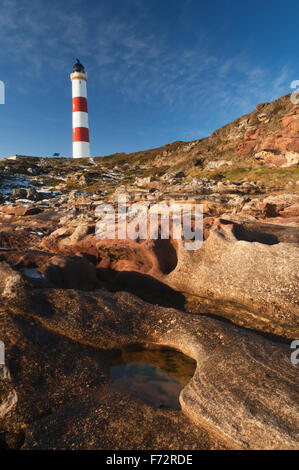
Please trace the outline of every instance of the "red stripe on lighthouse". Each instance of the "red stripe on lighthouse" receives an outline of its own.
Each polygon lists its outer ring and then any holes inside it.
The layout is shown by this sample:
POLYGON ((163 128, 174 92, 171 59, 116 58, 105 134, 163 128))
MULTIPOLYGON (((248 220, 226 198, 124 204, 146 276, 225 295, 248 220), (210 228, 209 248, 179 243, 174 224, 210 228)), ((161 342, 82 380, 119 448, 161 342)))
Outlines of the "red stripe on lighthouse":
POLYGON ((89 129, 85 127, 77 127, 73 129, 73 142, 89 142, 89 129))
POLYGON ((79 112, 77 111, 84 112, 88 112, 87 107, 87 99, 83 97, 76 97, 72 99, 73 107, 73 112, 79 112))

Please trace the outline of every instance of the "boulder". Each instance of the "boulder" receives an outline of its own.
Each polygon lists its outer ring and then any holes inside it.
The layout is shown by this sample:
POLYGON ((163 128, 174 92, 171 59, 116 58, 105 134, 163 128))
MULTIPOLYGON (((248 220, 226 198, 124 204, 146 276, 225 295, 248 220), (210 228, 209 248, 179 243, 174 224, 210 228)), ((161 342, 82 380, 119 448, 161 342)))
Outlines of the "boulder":
POLYGON ((20 273, 14 269, 6 262, 1 261, 0 264, 0 297, 5 301, 14 299, 19 298, 21 293, 24 289, 25 284, 23 279, 20 273))
POLYGON ((230 166, 234 163, 230 160, 218 160, 214 161, 211 161, 207 162, 206 167, 207 168, 211 170, 214 170, 219 168, 223 166, 230 166))
MULTIPOLYGON (((293 204, 288 207, 284 208, 279 214, 280 216, 288 218, 291 217, 299 217, 299 204, 293 204)), ((298 221, 299 223, 299 218, 298 221)))
POLYGON ((90 232, 92 227, 91 227, 87 224, 81 224, 77 226, 75 230, 70 237, 70 242, 75 243, 81 240, 87 236, 90 232))
POLYGON ((7 205, 2 207, 2 211, 6 214, 17 216, 26 216, 35 215, 42 212, 42 209, 38 207, 33 206, 19 205, 15 206, 9 205, 7 205))
POLYGON ((26 189, 22 188, 15 188, 12 193, 12 197, 19 199, 27 198, 26 197, 26 193, 27 193, 26 189))

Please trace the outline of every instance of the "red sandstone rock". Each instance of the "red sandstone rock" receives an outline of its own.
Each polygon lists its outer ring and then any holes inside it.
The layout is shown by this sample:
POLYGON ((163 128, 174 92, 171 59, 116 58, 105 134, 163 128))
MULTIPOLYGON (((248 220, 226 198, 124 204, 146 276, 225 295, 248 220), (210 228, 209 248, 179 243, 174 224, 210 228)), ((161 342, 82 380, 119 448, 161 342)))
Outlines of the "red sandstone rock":
POLYGON ((6 214, 17 216, 23 216, 34 215, 39 213, 42 212, 42 209, 32 206, 18 206, 8 205, 2 207, 2 211, 6 214))
POLYGON ((252 128, 254 129, 247 129, 245 132, 243 142, 240 143, 238 147, 238 152, 240 155, 244 155, 250 153, 255 147, 257 139, 266 131, 262 128, 258 128, 260 129, 252 128))
POLYGON ((263 128, 250 128, 245 131, 243 139, 238 146, 238 153, 241 155, 246 155, 253 151, 257 153, 257 159, 264 159, 266 166, 273 167, 289 166, 298 164, 299 161, 297 153, 299 153, 299 115, 295 110, 282 118, 279 130, 273 131, 267 131, 263 128))
POLYGON ((287 151, 295 152, 299 152, 299 114, 291 113, 287 115, 282 119, 281 124, 281 128, 277 131, 267 135, 259 142, 255 148, 255 151, 266 150, 268 149, 275 150, 281 153, 285 153, 287 151))
POLYGON ((283 217, 289 218, 292 217, 299 217, 299 204, 294 204, 282 210, 279 214, 280 215, 283 217))

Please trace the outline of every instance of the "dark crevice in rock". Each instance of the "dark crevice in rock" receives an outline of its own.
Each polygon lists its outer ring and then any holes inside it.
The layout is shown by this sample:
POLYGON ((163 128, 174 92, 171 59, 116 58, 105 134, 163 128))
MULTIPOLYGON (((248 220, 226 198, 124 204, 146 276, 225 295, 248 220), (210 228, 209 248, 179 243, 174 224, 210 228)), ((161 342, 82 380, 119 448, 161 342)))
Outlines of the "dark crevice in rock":
POLYGON ((260 329, 256 329, 247 327, 241 325, 235 321, 223 315, 223 312, 221 312, 221 308, 225 308, 227 311, 228 305, 232 315, 246 310, 249 313, 253 313, 243 305, 238 305, 237 303, 229 302, 223 302, 223 306, 219 300, 217 300, 216 305, 207 306, 207 304, 202 302, 204 302, 211 299, 206 299, 200 298, 196 300, 193 296, 191 302, 188 298, 188 294, 185 294, 185 302, 183 311, 192 315, 196 314, 204 316, 209 318, 216 319, 221 322, 229 324, 237 327, 241 330, 246 331, 251 331, 258 335, 267 339, 275 343, 281 344, 285 344, 289 345, 294 338, 289 338, 272 333, 268 332, 265 332, 260 329))
POLYGON ((160 269, 163 274, 168 274, 176 268, 178 261, 176 250, 170 240, 165 239, 159 239, 155 241, 153 250, 157 257, 160 269))
POLYGON ((249 231, 257 232, 264 235, 271 235, 277 239, 279 243, 280 242, 299 244, 299 232, 298 227, 287 226, 279 225, 271 223, 265 223, 257 221, 253 222, 246 222, 243 224, 244 230, 249 231))
POLYGON ((157 304, 161 306, 176 308, 184 311, 185 298, 184 295, 151 276, 137 272, 131 271, 123 271, 119 272, 103 270, 98 270, 97 274, 100 279, 105 280, 105 286, 110 292, 124 291, 132 293, 143 300, 153 304, 157 304), (110 276, 110 282, 107 282, 107 277, 110 276))
POLYGON ((108 291, 113 292, 125 291, 135 295, 146 302, 163 307, 168 307, 177 309, 188 314, 196 314, 205 316, 216 319, 222 322, 237 326, 242 329, 248 331, 252 331, 276 343, 285 344, 289 344, 293 338, 284 337, 270 332, 264 332, 260 329, 256 329, 243 326, 237 322, 223 315, 222 308, 228 309, 232 315, 236 315, 241 311, 247 311, 253 313, 243 305, 231 302, 226 302, 222 305, 219 299, 215 304, 208 306, 205 301, 213 299, 193 298, 190 303, 188 293, 182 293, 173 289, 152 277, 141 273, 131 272, 110 272, 111 282, 104 282, 104 286, 108 291))
POLYGON ((24 431, 21 430, 17 432, 12 432, 8 431, 0 433, 0 450, 17 450, 21 449, 25 441, 25 435, 24 431))
POLYGON ((242 240, 250 242, 256 242, 269 245, 273 245, 279 243, 279 241, 278 237, 274 234, 255 231, 246 230, 240 225, 236 225, 235 223, 233 230, 233 232, 235 236, 238 240, 242 240))

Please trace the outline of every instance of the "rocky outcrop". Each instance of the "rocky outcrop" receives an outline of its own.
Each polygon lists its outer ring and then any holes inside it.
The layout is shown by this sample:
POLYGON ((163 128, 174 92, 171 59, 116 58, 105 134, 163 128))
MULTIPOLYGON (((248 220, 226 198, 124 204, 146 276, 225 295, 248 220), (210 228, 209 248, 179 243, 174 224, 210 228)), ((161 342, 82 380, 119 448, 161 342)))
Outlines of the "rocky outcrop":
POLYGON ((283 117, 281 121, 281 128, 277 131, 267 135, 256 145, 255 150, 258 151, 262 151, 270 148, 274 154, 274 160, 276 155, 280 153, 283 159, 281 166, 289 166, 298 164, 299 160, 299 113, 295 110, 283 117))
POLYGON ((112 294, 102 289, 91 293, 58 289, 30 289, 22 300, 7 304, 5 326, 1 333, 6 346, 7 359, 19 399, 17 405, 7 414, 3 425, 8 432, 21 426, 25 432, 24 449, 65 448, 148 448, 153 449, 162 445, 166 448, 214 448, 271 449, 298 448, 296 421, 298 417, 297 403, 298 399, 296 369, 290 362, 290 348, 286 345, 275 343, 261 336, 224 322, 203 316, 187 315, 179 311, 148 304, 127 293, 112 294), (109 375, 104 350, 137 342, 151 342, 179 349, 197 361, 197 369, 190 383, 183 390, 180 397, 183 411, 190 419, 189 424, 180 413, 151 409, 140 400, 122 393, 109 391, 109 375), (14 345, 18 345, 18 362, 14 345), (38 384, 39 394, 33 393, 38 384))
POLYGON ((34 215, 40 213, 42 210, 40 208, 31 206, 23 205, 11 206, 13 205, 7 205, 2 208, 2 212, 9 215, 20 216, 25 216, 34 215))
POLYGON ((238 154, 245 155, 255 151, 254 158, 259 161, 263 162, 267 166, 271 168, 295 166, 299 164, 299 117, 298 110, 294 109, 283 116, 279 123, 278 129, 273 128, 268 129, 264 119, 260 120, 261 125, 257 127, 253 126, 248 127, 244 134, 242 141, 238 147, 238 154))
POLYGON ((207 162, 206 167, 211 170, 214 170, 219 168, 223 166, 232 166, 233 162, 229 160, 217 160, 215 161, 211 161, 207 162))
MULTIPOLYGON (((3 236, 2 246, 11 250, 30 249, 22 261, 19 255, 4 251, 2 257, 16 266, 37 267, 44 277, 54 285, 65 288, 90 289, 97 288, 99 280, 110 283, 115 287, 129 289, 133 292, 142 291, 143 298, 148 299, 148 293, 166 286, 180 294, 179 304, 167 304, 182 307, 182 298, 192 299, 192 311, 212 313, 226 317, 238 324, 291 338, 296 336, 295 311, 297 307, 297 275, 298 251, 296 246, 278 242, 298 244, 298 228, 284 224, 291 219, 285 216, 296 214, 298 197, 290 195, 251 199, 251 204, 240 201, 241 215, 254 214, 251 219, 238 220, 238 214, 224 214, 221 222, 212 217, 204 217, 204 243, 199 251, 186 252, 177 240, 122 240, 98 239, 93 233, 97 218, 88 216, 78 218, 79 211, 69 212, 62 217, 57 213, 55 220, 59 220, 58 229, 55 221, 52 232, 47 237, 31 233, 32 219, 28 219, 28 230, 25 223, 21 230, 16 233, 12 230, 3 236), (50 255, 62 255, 57 265, 48 264, 50 255), (45 275, 45 265, 50 268, 45 275), (46 253, 37 255, 38 250, 46 253), (264 220, 258 222, 257 216, 264 220)), ((52 218, 47 218, 48 227, 52 222, 52 218)), ((36 223, 41 224, 37 214, 36 223)))
POLYGON ((191 296, 196 296, 202 300, 202 310, 216 313, 225 316, 240 324, 291 338, 299 336, 298 323, 298 274, 299 252, 291 245, 283 243, 271 245, 247 241, 237 238, 238 234, 242 238, 242 234, 234 233, 234 226, 220 223, 214 223, 214 228, 200 250, 188 252, 179 243, 177 267, 164 280, 169 286, 191 296))
POLYGON ((283 194, 281 195, 272 195, 262 198, 255 198, 251 199, 244 203, 240 211, 240 214, 246 214, 251 215, 258 219, 265 219, 278 217, 282 217, 287 218, 290 216, 297 217, 297 207, 299 202, 299 196, 295 194, 283 194))
POLYGON ((21 291, 23 291, 25 287, 25 283, 20 273, 12 268, 8 263, 4 262, 0 262, 0 295, 3 301, 11 300, 19 297, 21 291))
MULTIPOLYGON (((255 220, 239 223, 236 215, 231 217, 232 223, 225 222, 226 214, 221 221, 209 216, 204 219, 204 243, 199 251, 186 252, 177 240, 120 240, 98 239, 92 232, 96 223, 76 222, 76 216, 66 222, 67 226, 60 227, 47 236, 41 238, 36 236, 39 247, 48 252, 44 257, 31 250, 31 263, 54 285, 65 288, 90 289, 97 288, 99 279, 103 281, 127 288, 152 291, 166 285, 188 299, 193 297, 197 299, 197 312, 205 312, 225 316, 237 324, 291 338, 297 335, 295 313, 297 306, 297 275, 298 251, 296 247, 287 243, 298 244, 298 230, 294 227, 281 225, 278 220, 289 220, 284 215, 289 211, 296 211, 297 197, 291 195, 287 197, 270 197, 261 202, 257 200, 250 210, 254 213, 264 217, 265 222, 261 223, 255 220), (47 258, 52 254, 61 255, 54 263, 47 258), (275 223, 264 223, 273 220, 275 223)), ((13 264, 31 268, 29 258, 22 261, 19 256, 3 252, 2 256, 13 264)), ((7 246, 19 248, 20 244, 10 242, 7 246)), ((246 213, 244 204, 242 212, 246 213)))
POLYGON ((286 151, 284 154, 279 153, 275 153, 277 151, 267 151, 263 150, 254 154, 254 158, 258 161, 262 162, 266 166, 270 168, 287 167, 295 166, 299 164, 299 153, 286 151))

